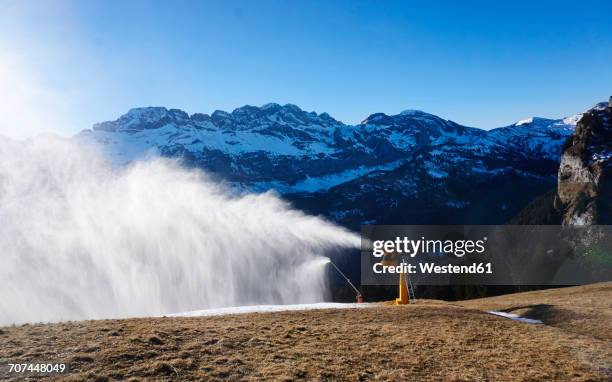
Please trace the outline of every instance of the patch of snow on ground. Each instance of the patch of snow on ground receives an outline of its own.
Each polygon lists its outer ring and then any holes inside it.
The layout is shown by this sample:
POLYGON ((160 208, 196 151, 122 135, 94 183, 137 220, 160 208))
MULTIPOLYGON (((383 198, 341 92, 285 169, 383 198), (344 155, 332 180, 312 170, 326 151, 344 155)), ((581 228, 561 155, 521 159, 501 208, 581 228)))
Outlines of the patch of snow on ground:
POLYGON ((511 319, 512 320, 533 324, 542 324, 541 320, 532 319, 521 317, 519 315, 511 313, 496 311, 488 311, 487 313, 511 319))
POLYGON ((456 208, 462 208, 466 207, 470 205, 470 203, 469 201, 457 200, 450 200, 445 203, 446 206, 456 208))
POLYGON ((423 114, 427 114, 424 112, 419 110, 411 109, 406 109, 408 110, 404 110, 398 115, 412 115, 423 114))
POLYGON ((602 162, 612 159, 612 152, 603 152, 601 153, 597 153, 593 155, 593 160, 597 162, 601 161, 602 162))
POLYGON ((374 307, 379 304, 373 303, 340 303, 323 302, 319 303, 303 304, 281 305, 257 305, 232 307, 216 308, 165 315, 169 317, 201 317, 225 315, 236 314, 259 313, 290 311, 296 311, 322 309, 338 309, 374 307))
POLYGON ((571 125, 575 127, 577 123, 582 117, 583 113, 579 113, 565 118, 562 120, 563 124, 567 125, 571 125))
POLYGON ((355 179, 374 171, 387 171, 396 169, 406 161, 400 160, 381 165, 368 167, 366 166, 361 166, 357 168, 347 170, 340 172, 319 177, 310 177, 298 182, 294 185, 289 185, 279 182, 258 182, 253 185, 253 189, 257 191, 265 191, 270 189, 274 189, 280 193, 303 192, 312 192, 323 191, 335 186, 355 179))
POLYGON ((517 126, 518 126, 526 124, 533 123, 534 118, 532 117, 530 117, 519 121, 514 124, 517 126))

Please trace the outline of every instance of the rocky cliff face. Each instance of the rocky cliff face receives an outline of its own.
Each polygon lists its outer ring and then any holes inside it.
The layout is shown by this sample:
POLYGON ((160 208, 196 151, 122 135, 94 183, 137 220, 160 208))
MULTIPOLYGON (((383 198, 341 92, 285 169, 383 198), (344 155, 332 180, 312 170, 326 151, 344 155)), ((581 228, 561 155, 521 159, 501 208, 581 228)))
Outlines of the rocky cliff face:
POLYGON ((585 113, 577 124, 575 133, 564 146, 558 177, 558 195, 554 206, 561 211, 563 225, 572 225, 612 224, 612 96, 608 103, 602 103, 585 113))

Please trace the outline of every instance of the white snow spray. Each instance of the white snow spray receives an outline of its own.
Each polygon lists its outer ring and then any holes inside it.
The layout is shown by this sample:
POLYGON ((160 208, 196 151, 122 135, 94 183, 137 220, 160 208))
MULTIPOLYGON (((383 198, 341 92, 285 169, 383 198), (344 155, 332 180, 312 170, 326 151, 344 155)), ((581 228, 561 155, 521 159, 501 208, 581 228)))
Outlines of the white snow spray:
POLYGON ((156 158, 147 159, 122 168, 111 167, 103 157, 70 141, 48 136, 22 142, 0 139, 0 324, 119 317, 147 316, 209 308, 257 304, 291 304, 323 301, 327 295, 324 253, 340 247, 359 247, 359 237, 318 217, 308 216, 293 209, 272 193, 235 196, 201 172, 182 168, 173 161, 156 158))

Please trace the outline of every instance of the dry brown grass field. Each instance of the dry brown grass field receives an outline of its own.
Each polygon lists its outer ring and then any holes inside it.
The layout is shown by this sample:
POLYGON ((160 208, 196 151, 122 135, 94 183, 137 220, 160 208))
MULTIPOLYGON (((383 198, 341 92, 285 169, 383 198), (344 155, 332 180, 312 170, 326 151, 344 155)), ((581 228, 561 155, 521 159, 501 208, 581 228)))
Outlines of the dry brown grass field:
POLYGON ((150 318, 90 321, 27 325, 0 328, 0 361, 23 362, 39 360, 68 362, 71 369, 69 373, 43 379, 108 381, 115 380, 247 380, 454 381, 609 381, 612 377, 612 282, 585 286, 524 293, 452 303, 422 300, 409 306, 376 305, 369 308, 262 313, 196 318, 150 318), (502 310, 542 320, 545 324, 529 324, 487 314, 485 310, 502 310))

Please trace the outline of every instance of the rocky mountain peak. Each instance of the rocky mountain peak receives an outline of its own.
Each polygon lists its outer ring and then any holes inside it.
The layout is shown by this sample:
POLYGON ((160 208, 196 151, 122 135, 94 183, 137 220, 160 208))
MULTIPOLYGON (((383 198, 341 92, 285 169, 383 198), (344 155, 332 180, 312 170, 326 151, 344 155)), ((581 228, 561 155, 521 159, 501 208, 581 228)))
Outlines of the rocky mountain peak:
POLYGON ((450 121, 446 121, 435 115, 418 110, 408 109, 410 110, 405 110, 398 114, 392 115, 388 115, 384 113, 375 113, 370 115, 359 124, 363 125, 392 126, 402 126, 417 125, 425 123, 443 124, 450 121))
POLYGON ((93 130, 98 131, 115 132, 119 131, 132 132, 155 129, 168 125, 193 127, 197 128, 207 124, 211 124, 210 128, 219 128, 223 130, 248 130, 266 128, 274 126, 282 126, 281 129, 294 128, 302 129, 306 127, 313 128, 320 127, 328 129, 344 126, 341 122, 336 120, 326 113, 307 112, 295 105, 291 104, 282 105, 274 103, 270 103, 260 107, 248 105, 237 108, 230 113, 220 110, 215 110, 211 115, 196 113, 190 116, 181 109, 168 109, 164 107, 141 107, 131 109, 116 120, 98 123, 93 126, 93 130))
POLYGON ((163 126, 169 123, 174 123, 178 125, 189 123, 190 119, 189 115, 180 109, 168 109, 164 107, 140 107, 130 109, 127 113, 121 116, 116 121, 110 121, 94 124, 93 130, 106 131, 111 132, 122 131, 133 132, 148 129, 155 129, 163 126))
POLYGON ((384 113, 375 113, 370 115, 366 118, 360 122, 360 125, 390 125, 393 123, 393 119, 389 116, 384 113))
POLYGON ((520 126, 529 124, 532 125, 538 126, 545 125, 549 125, 556 121, 553 119, 545 118, 534 116, 519 121, 514 124, 514 126, 520 126))
POLYGON ((577 124, 575 134, 569 138, 564 147, 558 177, 558 203, 563 212, 563 224, 570 225, 612 224, 612 101, 600 103, 585 113, 577 124))

